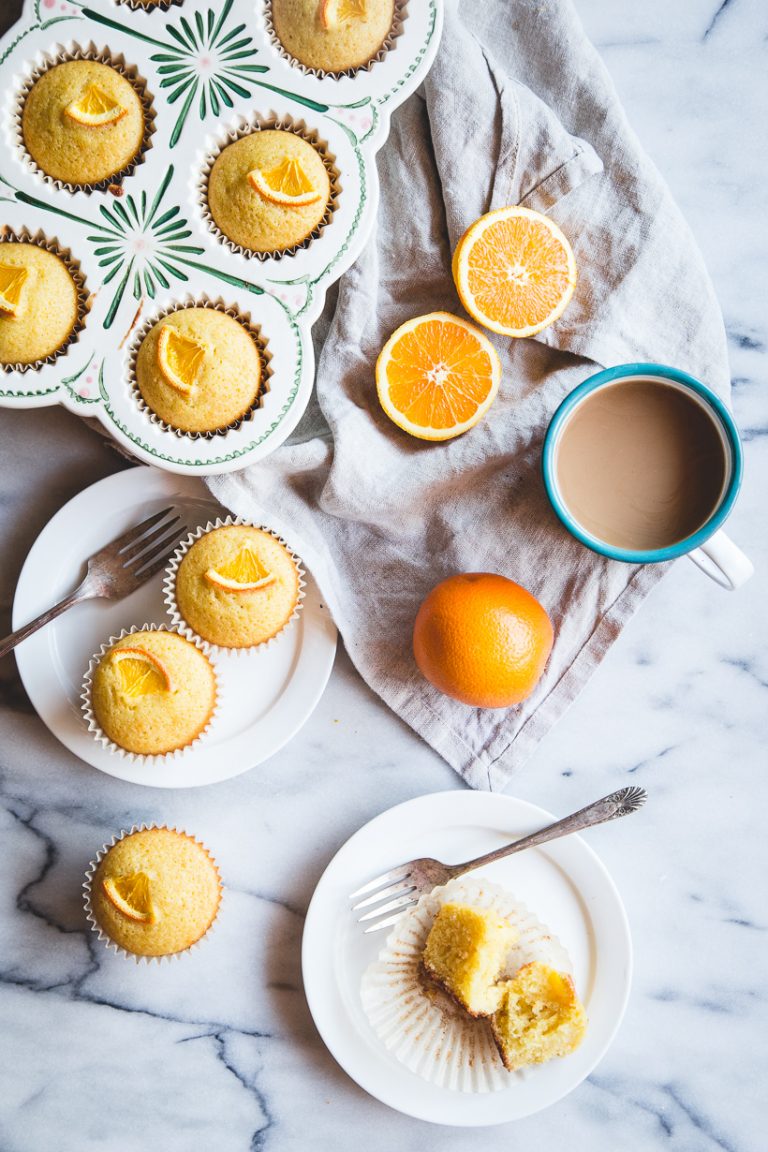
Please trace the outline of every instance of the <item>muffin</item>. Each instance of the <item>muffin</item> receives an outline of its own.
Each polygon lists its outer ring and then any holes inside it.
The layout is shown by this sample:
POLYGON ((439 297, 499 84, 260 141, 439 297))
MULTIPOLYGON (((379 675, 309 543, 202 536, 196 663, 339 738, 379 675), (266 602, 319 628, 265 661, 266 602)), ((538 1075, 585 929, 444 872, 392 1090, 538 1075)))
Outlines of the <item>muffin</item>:
POLYGON ((312 144, 293 131, 278 129, 263 129, 254 131, 226 146, 215 160, 208 179, 207 200, 211 216, 217 228, 234 244, 255 253, 283 252, 304 242, 320 224, 325 215, 331 195, 330 179, 321 155, 312 144))
POLYGON ((145 133, 145 118, 141 100, 134 86, 117 69, 94 60, 80 59, 67 61, 51 67, 35 81, 25 100, 22 115, 22 131, 25 147, 39 168, 51 178, 76 186, 97 184, 121 173, 138 156, 145 133))
POLYGON ((505 1067, 509 1072, 533 1064, 541 1064, 575 1051, 583 1040, 587 1025, 586 1013, 576 993, 572 979, 540 962, 532 962, 520 968, 513 979, 505 982, 503 998, 498 1011, 490 1018, 493 1036, 505 1067))
POLYGON ((175 570, 172 593, 183 631, 185 627, 210 644, 223 648, 241 649, 257 646, 275 637, 286 625, 295 613, 300 597, 300 575, 297 563, 287 547, 268 531, 248 525, 229 525, 216 527, 200 536, 184 553, 175 570))
POLYGON ((309 68, 331 73, 343 72, 365 66, 379 52, 390 33, 395 15, 394 0, 272 0, 272 22, 276 36, 288 54, 309 68))
POLYGON ((57 351, 66 343, 77 324, 79 315, 78 287, 69 269, 60 257, 39 244, 9 241, 0 243, 0 364, 30 364, 45 359, 57 351))
POLYGON ((492 911, 453 903, 446 903, 441 905, 427 939, 422 958, 423 969, 428 977, 439 985, 471 1016, 489 1016, 500 1007, 503 989, 498 981, 508 954, 519 934, 510 923, 492 911))
POLYGON ((175 632, 160 630, 146 630, 129 633, 116 642, 100 657, 91 677, 88 704, 96 723, 107 738, 120 748, 137 755, 155 756, 169 754, 190 745, 208 725, 216 706, 217 692, 215 674, 207 657, 194 643, 175 632))
POLYGON ((116 946, 136 956, 157 957, 177 954, 186 950, 202 938, 216 919, 221 897, 221 882, 215 862, 203 845, 185 833, 165 827, 151 827, 133 831, 114 842, 98 860, 86 883, 86 905, 91 921, 116 946))
POLYGON ((231 425, 246 415, 259 397, 262 380, 261 356, 254 338, 243 324, 225 312, 213 308, 191 307, 172 312, 155 324, 143 339, 136 356, 135 375, 137 388, 147 407, 170 427, 188 433, 214 432, 231 425))

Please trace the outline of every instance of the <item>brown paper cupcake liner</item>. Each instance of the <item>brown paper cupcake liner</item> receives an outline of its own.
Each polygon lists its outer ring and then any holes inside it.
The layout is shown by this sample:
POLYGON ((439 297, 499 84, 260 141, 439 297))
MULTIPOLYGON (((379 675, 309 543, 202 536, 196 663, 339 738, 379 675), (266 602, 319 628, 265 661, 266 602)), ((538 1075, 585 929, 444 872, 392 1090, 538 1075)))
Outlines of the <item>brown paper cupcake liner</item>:
POLYGON ((181 541, 169 563, 164 580, 164 598, 171 621, 172 629, 195 641, 207 655, 215 658, 224 654, 242 656, 266 649, 275 644, 292 625, 301 612, 306 592, 305 572, 301 560, 284 538, 267 526, 255 524, 241 517, 227 516, 208 523, 196 529, 181 541), (229 648, 215 645, 201 637, 185 620, 176 602, 175 593, 176 574, 184 556, 195 542, 209 532, 221 527, 238 525, 256 527, 268 533, 289 552, 297 570, 299 579, 299 589, 297 602, 291 615, 280 630, 272 637, 258 644, 245 647, 229 648))
POLYGON ((157 0, 153 3, 142 3, 142 0, 114 0, 119 5, 123 5, 137 11, 151 12, 157 10, 166 11, 175 5, 179 6, 183 4, 183 0, 157 0))
POLYGON ((99 48, 92 41, 84 47, 72 42, 68 45, 57 44, 46 53, 39 53, 36 62, 28 63, 26 76, 16 96, 14 116, 14 133, 21 158, 30 170, 51 186, 71 193, 82 192, 89 194, 100 191, 113 191, 118 195, 122 194, 121 184, 143 161, 146 151, 152 147, 151 138, 154 132, 155 111, 152 98, 144 78, 140 76, 137 67, 128 64, 122 54, 113 55, 108 48, 99 48), (144 117, 144 135, 137 153, 122 169, 101 181, 87 184, 75 184, 60 180, 45 173, 28 152, 24 138, 22 121, 24 104, 31 89, 40 77, 57 64, 74 60, 89 60, 110 66, 120 73, 133 87, 141 101, 144 117))
POLYGON ((150 422, 182 439, 197 440, 210 440, 223 437, 239 428, 247 421, 251 421, 263 405, 264 398, 270 390, 269 382, 272 375, 271 362, 272 358, 267 339, 262 332, 260 325, 254 323, 250 315, 224 303, 221 298, 213 299, 206 296, 190 296, 160 311, 156 312, 144 320, 134 335, 130 348, 128 364, 128 382, 133 399, 150 422), (239 322, 247 331, 256 345, 261 362, 262 376, 258 395, 249 408, 241 417, 227 425, 213 430, 198 432, 185 431, 163 421, 148 405, 141 394, 137 380, 136 363, 140 346, 151 329, 159 322, 175 312, 191 307, 208 308, 222 312, 239 322))
POLYGON ((288 114, 264 116, 256 113, 247 119, 242 119, 236 128, 225 129, 226 134, 219 138, 217 148, 206 155, 198 184, 198 197, 203 219, 208 229, 223 245, 236 254, 261 261, 276 260, 291 256, 308 247, 321 236, 332 220, 342 189, 340 172, 335 163, 336 159, 317 130, 309 128, 304 120, 297 120, 288 114), (259 252, 234 242, 221 230, 213 217, 208 204, 208 184, 213 165, 220 154, 228 145, 253 133, 262 130, 280 130, 293 132, 312 146, 319 154, 327 171, 330 183, 330 196, 322 219, 303 241, 288 248, 264 252, 259 252))
POLYGON ((390 31, 380 48, 367 62, 354 68, 338 71, 327 71, 307 66, 290 54, 284 47, 275 30, 272 12, 272 0, 266 0, 264 16, 267 34, 277 53, 290 64, 306 75, 321 79, 328 78, 336 80, 346 77, 353 77, 362 71, 369 71, 378 63, 384 60, 389 52, 395 47, 397 39, 402 35, 404 22, 407 17, 409 0, 394 0, 393 20, 390 31))
MULTIPOLYGON (((88 729, 98 743, 107 750, 138 765, 151 767, 152 765, 184 757, 206 737, 214 724, 219 713, 222 700, 221 684, 213 666, 216 692, 213 708, 206 724, 196 737, 185 746, 167 753, 147 755, 132 752, 119 746, 106 735, 96 719, 91 702, 91 695, 94 672, 99 663, 113 646, 125 637, 141 631, 163 631, 172 632, 178 630, 167 625, 143 624, 124 629, 117 635, 111 636, 92 657, 85 674, 80 695, 82 712, 88 729)), ((198 649, 207 657, 204 647, 192 634, 185 637, 193 642, 198 649)))
POLYGON ((177 960, 197 949, 213 930, 219 918, 224 889, 217 863, 204 843, 185 831, 174 826, 141 823, 114 835, 110 843, 105 843, 88 866, 82 887, 86 918, 99 941, 103 942, 108 950, 114 949, 115 953, 133 960, 136 964, 177 960), (219 901, 214 918, 204 934, 195 942, 179 952, 156 956, 145 956, 130 952, 116 942, 102 930, 92 910, 91 897, 93 879, 101 861, 110 849, 123 839, 139 831, 152 830, 156 828, 178 833, 193 841, 203 849, 215 868, 219 886, 219 901))
POLYGON ((58 257, 66 266, 75 283, 77 292, 77 317, 69 335, 61 345, 46 357, 30 363, 0 363, 0 371, 8 373, 24 373, 31 370, 37 370, 45 364, 51 364, 67 352, 68 348, 77 341, 85 325, 85 319, 90 306, 90 296, 87 289, 85 278, 78 261, 73 258, 71 251, 60 246, 56 239, 50 239, 40 230, 33 234, 26 228, 15 230, 7 226, 0 226, 0 243, 26 243, 42 247, 58 257))

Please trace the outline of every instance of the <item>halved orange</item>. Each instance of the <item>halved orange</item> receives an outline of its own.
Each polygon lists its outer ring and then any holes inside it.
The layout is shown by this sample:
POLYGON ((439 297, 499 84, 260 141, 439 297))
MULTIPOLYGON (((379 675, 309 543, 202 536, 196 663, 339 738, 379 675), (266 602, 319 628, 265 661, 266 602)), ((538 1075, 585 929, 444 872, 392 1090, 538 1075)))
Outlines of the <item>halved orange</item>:
POLYGON ((274 581, 275 576, 261 561, 249 546, 244 546, 234 559, 219 566, 208 569, 205 574, 205 579, 220 589, 238 593, 256 590, 266 586, 274 581))
POLYGON ((310 179, 304 170, 299 159, 287 156, 281 163, 269 170, 255 169, 248 173, 248 180, 254 190, 267 200, 273 203, 290 207, 304 206, 320 199, 321 192, 314 188, 310 179))
POLYGON ((367 0, 321 0, 320 9, 320 23, 327 30, 333 29, 356 19, 364 19, 367 15, 367 0))
POLYGON ((472 324, 447 312, 436 312, 409 320, 393 333, 379 355, 376 366, 376 380, 379 399, 387 415, 401 428, 413 436, 430 441, 446 440, 458 436, 475 425, 490 407, 498 391, 501 375, 501 365, 496 351, 488 338, 472 324))
POLYGON ((188 395, 197 380, 207 350, 204 344, 182 334, 173 325, 167 324, 161 327, 157 347, 157 361, 162 375, 171 386, 183 394, 188 395))
POLYGON ((121 877, 108 877, 102 881, 103 891, 112 904, 124 915, 134 921, 152 923, 156 921, 156 911, 151 898, 151 886, 149 877, 142 871, 121 877))
POLYGON ((497 333, 515 337, 533 336, 555 321, 562 313, 573 295, 577 276, 575 259, 569 242, 557 225, 546 216, 523 207, 509 206, 486 214, 469 227, 459 242, 453 257, 453 277, 462 303, 475 320, 497 333))
POLYGON ((112 650, 111 661, 119 667, 121 691, 127 696, 133 698, 172 690, 171 680, 167 669, 155 655, 139 647, 124 647, 112 650))
POLYGON ((99 127, 117 122, 127 113, 127 109, 120 105, 118 101, 100 88, 97 84, 91 83, 77 100, 71 102, 64 110, 66 115, 77 123, 90 127, 99 127))
POLYGON ((28 269, 20 266, 0 264, 0 313, 12 316, 19 315, 22 291, 28 276, 28 269))

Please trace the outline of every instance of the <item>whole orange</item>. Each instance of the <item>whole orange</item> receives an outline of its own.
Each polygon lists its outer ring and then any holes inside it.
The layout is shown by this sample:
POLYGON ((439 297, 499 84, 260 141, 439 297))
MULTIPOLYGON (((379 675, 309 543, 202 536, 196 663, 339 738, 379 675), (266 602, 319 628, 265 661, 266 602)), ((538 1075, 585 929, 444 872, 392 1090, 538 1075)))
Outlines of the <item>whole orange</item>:
POLYGON ((531 694, 542 674, 553 645, 553 628, 549 617, 539 601, 521 586, 501 575, 489 573, 456 574, 439 583, 423 601, 414 624, 413 649, 416 662, 423 675, 441 692, 466 704, 487 708, 504 708, 521 703, 531 694))

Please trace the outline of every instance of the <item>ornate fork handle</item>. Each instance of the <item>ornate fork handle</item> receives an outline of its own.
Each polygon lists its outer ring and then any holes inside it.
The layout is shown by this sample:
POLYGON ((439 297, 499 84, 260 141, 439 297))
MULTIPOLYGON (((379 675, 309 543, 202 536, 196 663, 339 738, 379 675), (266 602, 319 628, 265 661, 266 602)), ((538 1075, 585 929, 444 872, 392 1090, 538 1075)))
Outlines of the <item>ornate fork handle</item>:
POLYGON ((75 604, 94 595, 87 578, 70 594, 46 611, 19 629, 0 640, 0 659, 11 651, 23 640, 34 633, 75 604))
POLYGON ((607 821, 619 818, 640 808, 646 800, 646 791, 638 787, 625 787, 570 815, 532 834, 521 838, 506 846, 467 862, 448 867, 452 879, 466 872, 524 850, 607 821))

